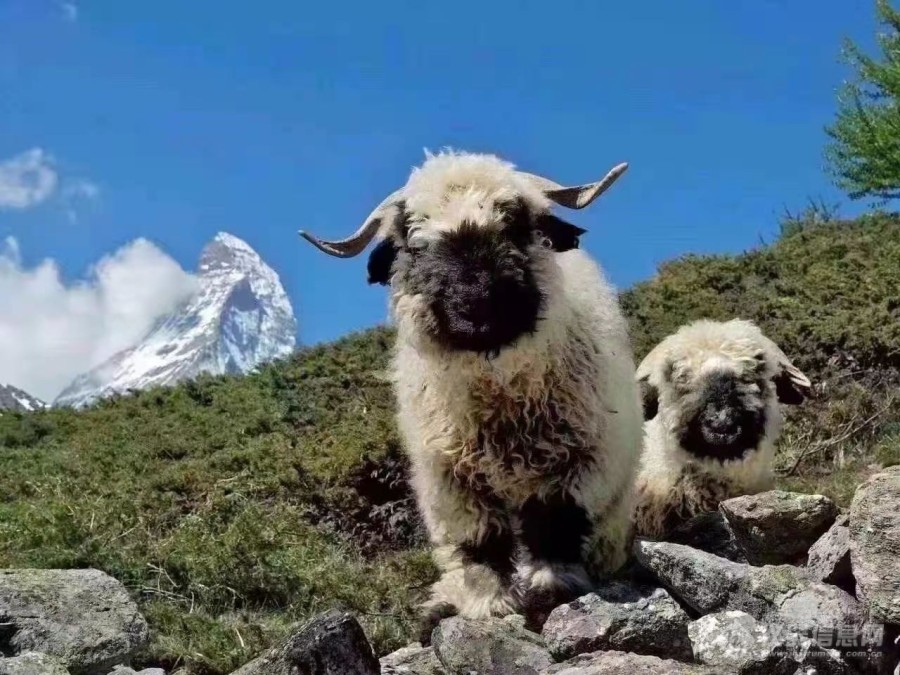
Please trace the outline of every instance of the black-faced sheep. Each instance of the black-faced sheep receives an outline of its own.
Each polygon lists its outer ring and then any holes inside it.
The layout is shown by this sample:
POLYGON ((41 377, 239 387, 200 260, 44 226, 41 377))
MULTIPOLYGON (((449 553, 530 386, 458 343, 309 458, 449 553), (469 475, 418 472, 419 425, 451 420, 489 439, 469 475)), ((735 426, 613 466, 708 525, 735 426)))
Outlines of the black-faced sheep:
POLYGON ((793 365, 779 347, 750 322, 738 319, 725 322, 702 320, 684 326, 664 340, 647 355, 636 371, 642 390, 645 410, 644 447, 638 480, 635 530, 641 536, 660 537, 694 515, 715 510, 721 500, 772 489, 775 445, 784 423, 779 403, 798 404, 807 396, 811 384, 805 375, 793 365))
POLYGON ((632 497, 641 439, 640 401, 626 326, 614 292, 595 263, 577 247, 583 230, 552 215, 553 203, 576 209, 587 206, 626 169, 620 164, 598 183, 568 188, 524 172, 493 156, 449 151, 428 157, 403 186, 374 210, 354 236, 334 243, 303 235, 320 250, 339 257, 356 256, 377 234, 380 238, 368 261, 369 282, 389 285, 391 313, 398 331, 393 364, 399 424, 412 465, 412 482, 442 571, 427 606, 433 614, 459 613, 475 618, 533 610, 588 590, 590 574, 614 570, 624 562, 633 505, 632 497))

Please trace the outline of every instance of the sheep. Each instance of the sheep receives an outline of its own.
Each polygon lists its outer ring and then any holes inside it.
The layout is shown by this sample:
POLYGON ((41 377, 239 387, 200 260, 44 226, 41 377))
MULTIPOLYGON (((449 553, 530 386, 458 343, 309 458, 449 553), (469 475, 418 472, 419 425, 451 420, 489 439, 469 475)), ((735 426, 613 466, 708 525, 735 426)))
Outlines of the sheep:
POLYGON ((694 515, 716 510, 720 500, 773 488, 773 459, 783 420, 780 404, 800 404, 810 392, 811 382, 761 330, 750 321, 736 319, 725 322, 701 320, 685 325, 654 348, 638 366, 637 377, 641 386, 644 410, 644 446, 638 478, 635 523, 636 534, 659 539, 694 515))
POLYGON ((590 204, 628 168, 619 164, 597 183, 565 188, 547 179, 523 172, 496 156, 448 150, 431 156, 410 174, 407 184, 380 203, 356 233, 343 241, 324 242, 303 231, 301 235, 325 253, 343 258, 359 254, 376 235, 380 237, 368 260, 368 282, 389 286, 389 310, 397 331, 392 367, 400 430, 411 465, 411 480, 441 574, 424 606, 426 622, 422 640, 428 641, 430 622, 453 613, 478 619, 523 611, 536 622, 546 609, 588 591, 593 577, 622 566, 630 534, 633 488, 639 459, 642 418, 629 337, 616 295, 596 263, 577 246, 584 231, 551 213, 553 203, 577 210, 590 204))

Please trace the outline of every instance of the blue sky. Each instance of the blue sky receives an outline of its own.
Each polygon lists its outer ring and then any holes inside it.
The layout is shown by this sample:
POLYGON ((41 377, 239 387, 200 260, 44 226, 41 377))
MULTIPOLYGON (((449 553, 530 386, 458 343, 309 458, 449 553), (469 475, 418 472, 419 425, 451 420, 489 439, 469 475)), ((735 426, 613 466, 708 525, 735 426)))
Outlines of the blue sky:
POLYGON ((224 1, 0 0, 0 161, 39 147, 58 177, 51 197, 0 211, 0 241, 14 237, 24 269, 52 257, 68 284, 75 284, 98 259, 143 236, 191 270, 203 244, 221 229, 245 239, 279 272, 298 312, 301 342, 313 343, 385 320, 384 289, 365 286, 364 258, 344 262, 321 255, 296 237, 301 226, 327 237, 346 234, 422 160, 422 149, 448 146, 498 153, 524 168, 567 183, 595 180, 613 164, 626 159, 632 168, 605 198, 568 219, 590 230, 584 242, 620 287, 650 276, 660 261, 688 252, 742 251, 774 236, 782 209, 801 210, 809 196, 841 203, 845 215, 860 211, 833 188, 823 166, 824 127, 834 117, 836 89, 848 73, 838 57, 844 36, 870 46, 876 26, 870 0, 812 0, 589 2, 364 2, 224 1))

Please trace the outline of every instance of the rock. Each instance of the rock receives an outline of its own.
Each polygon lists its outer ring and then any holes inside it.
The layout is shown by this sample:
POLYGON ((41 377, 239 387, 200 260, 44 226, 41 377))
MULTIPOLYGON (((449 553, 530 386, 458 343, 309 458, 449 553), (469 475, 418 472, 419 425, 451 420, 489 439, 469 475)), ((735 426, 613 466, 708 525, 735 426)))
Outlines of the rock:
POLYGON ((864 622, 860 605, 851 595, 836 587, 818 582, 810 578, 804 569, 787 565, 755 567, 736 563, 677 544, 639 540, 634 547, 639 562, 652 572, 678 598, 702 615, 725 610, 740 610, 761 621, 778 621, 800 632, 811 631, 823 626, 861 626, 864 622))
POLYGON ((612 582, 594 592, 553 610, 542 630, 552 656, 558 660, 565 660, 580 654, 602 650, 618 650, 678 659, 691 659, 691 650, 686 628, 691 619, 666 590, 659 588, 643 587, 620 582, 612 582))
POLYGON ((149 636, 146 622, 124 587, 118 581, 98 570, 60 570, 19 569, 0 571, 0 616, 10 627, 4 650, 16 654, 33 651, 56 657, 63 662, 73 675, 106 675, 115 665, 127 663, 134 652, 147 643, 149 636))
POLYGON ((403 648, 385 656, 380 659, 381 669, 381 675, 448 675, 448 671, 443 668, 434 652, 432 647, 423 647, 416 645, 403 648))
POLYGON ((352 615, 336 611, 332 611, 317 616, 287 639, 284 643, 234 672, 234 675, 380 675, 380 666, 360 625, 352 615))
POLYGON ((827 531, 838 515, 838 510, 833 501, 822 495, 811 495, 774 490, 753 495, 747 495, 723 501, 719 506, 748 562, 755 565, 791 563, 803 558, 812 544, 827 531))
POLYGON ((691 608, 703 615, 725 608, 731 595, 735 593, 749 573, 749 565, 736 563, 680 544, 639 540, 635 544, 634 551, 637 561, 691 608))
POLYGON ((800 632, 809 633, 823 626, 852 627, 860 628, 865 622, 864 614, 858 601, 843 590, 833 586, 814 582, 802 586, 776 597, 771 615, 800 632))
POLYGON ((743 551, 738 545, 727 521, 722 513, 717 511, 700 514, 683 523, 672 531, 665 537, 665 541, 681 544, 725 558, 734 562, 746 563, 747 559, 743 551))
POLYGON ((123 666, 119 666, 108 675, 166 675, 165 670, 158 668, 150 668, 136 671, 131 668, 123 666))
POLYGON ((742 611, 727 611, 722 613, 710 614, 690 624, 688 628, 694 656, 698 662, 740 675, 791 675, 806 667, 814 667, 818 675, 847 672, 847 668, 836 654, 826 652, 812 639, 803 637, 778 624, 763 624, 742 611))
POLYGON ((850 555, 850 534, 847 516, 840 516, 828 531, 817 540, 809 550, 807 565, 807 569, 811 577, 822 582, 835 585, 852 592, 855 583, 853 578, 850 555))
POLYGON ((0 658, 0 675, 70 675, 62 661, 54 657, 38 652, 26 652, 17 656, 6 658, 0 658))
POLYGON ((857 595, 865 604, 873 620, 887 623, 900 624, 900 466, 895 466, 873 476, 857 490, 850 507, 849 522, 852 569, 857 583, 857 595))
POLYGON ((551 665, 553 661, 540 636, 525 630, 511 622, 500 619, 472 620, 459 617, 452 617, 441 622, 434 631, 432 639, 435 653, 443 666, 451 673, 461 675, 476 673, 480 675, 536 675, 551 665))
POLYGON ((577 657, 569 661, 550 667, 539 675, 706 675, 724 675, 720 670, 715 670, 705 666, 685 663, 652 656, 615 651, 605 651, 577 657))

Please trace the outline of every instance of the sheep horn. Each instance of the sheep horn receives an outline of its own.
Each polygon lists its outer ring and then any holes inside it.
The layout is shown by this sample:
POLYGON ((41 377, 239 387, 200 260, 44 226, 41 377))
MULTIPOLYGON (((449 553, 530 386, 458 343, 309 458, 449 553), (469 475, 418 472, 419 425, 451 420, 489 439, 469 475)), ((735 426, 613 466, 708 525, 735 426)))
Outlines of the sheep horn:
POLYGON ((620 163, 614 167, 598 182, 576 186, 565 187, 543 177, 528 173, 521 172, 544 192, 545 196, 561 206, 573 209, 580 209, 586 207, 610 187, 628 168, 628 163, 620 163))
POLYGON ((340 258, 349 258, 358 255, 366 248, 378 231, 389 208, 396 204, 402 191, 398 190, 387 197, 372 211, 358 230, 350 236, 344 239, 335 241, 322 240, 303 230, 299 231, 300 236, 325 253, 340 258))

